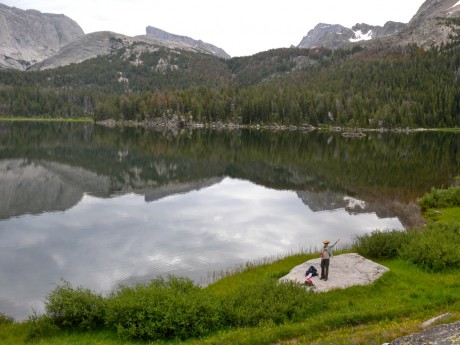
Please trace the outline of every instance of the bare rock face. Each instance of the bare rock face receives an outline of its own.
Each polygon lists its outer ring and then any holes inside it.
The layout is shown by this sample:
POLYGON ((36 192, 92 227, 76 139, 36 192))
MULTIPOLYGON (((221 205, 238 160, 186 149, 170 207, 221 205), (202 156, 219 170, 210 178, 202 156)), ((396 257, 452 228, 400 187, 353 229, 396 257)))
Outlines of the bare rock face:
POLYGON ((176 49, 208 54, 209 52, 185 42, 166 40, 144 35, 132 37, 109 31, 101 31, 84 35, 73 41, 60 49, 56 54, 28 68, 28 70, 42 70, 55 68, 68 65, 74 63, 79 63, 92 58, 109 55, 122 48, 126 48, 126 54, 121 58, 128 59, 133 55, 138 58, 131 63, 139 66, 143 63, 139 58, 143 52, 152 52, 157 50, 161 47, 173 50, 176 49))
POLYGON ((350 29, 339 25, 333 25, 320 23, 305 36, 297 47, 304 48, 324 47, 332 49, 342 48, 350 45, 356 42, 366 41, 371 44, 378 42, 384 39, 386 43, 400 45, 415 44, 420 47, 427 48, 434 46, 438 46, 449 41, 449 37, 453 32, 456 25, 448 20, 460 17, 460 0, 426 0, 408 24, 389 21, 383 27, 364 24, 357 24, 350 29))
POLYGON ((41 70, 59 67, 71 64, 72 63, 79 63, 85 60, 96 57, 100 55, 107 55, 114 51, 123 47, 129 41, 129 37, 111 32, 105 31, 103 32, 97 32, 88 34, 80 37, 60 49, 60 50, 50 57, 30 67, 29 70, 41 70))
POLYGON ((0 67, 20 69, 24 69, 28 66, 41 61, 53 55, 62 47, 80 37, 84 35, 84 33, 80 26, 73 20, 63 15, 42 13, 35 10, 28 10, 26 11, 0 4, 0 67))
POLYGON ((351 29, 355 34, 355 42, 359 35, 363 36, 367 36, 373 39, 394 35, 402 31, 406 28, 407 24, 393 21, 387 21, 383 27, 379 26, 374 26, 366 24, 358 24, 354 25, 351 29))
POLYGON ((224 50, 213 45, 208 43, 185 36, 176 35, 151 26, 146 27, 146 36, 153 37, 162 40, 179 42, 184 43, 189 46, 195 47, 203 50, 216 56, 224 58, 231 58, 224 50))
POLYGON ((453 323, 440 325, 429 328, 421 332, 402 337, 388 344, 390 345, 403 345, 422 344, 445 345, 457 344, 460 337, 460 322, 455 322, 453 323))
POLYGON ((426 48, 433 46, 438 46, 449 41, 449 36, 453 31, 453 25, 447 21, 450 19, 460 17, 460 1, 456 0, 427 0, 420 8, 411 20, 405 30, 396 38, 400 44, 414 44, 426 48))
POLYGON ((315 26, 315 28, 309 31, 307 35, 302 40, 297 47, 300 48, 308 48, 323 47, 327 48, 334 49, 340 48, 350 43, 350 39, 354 38, 354 34, 352 30, 341 25, 335 24, 335 25, 320 23, 315 26))
MULTIPOLYGON (((321 280, 316 276, 311 278, 314 285, 314 291, 320 292, 324 292, 336 289, 342 289, 357 285, 366 285, 371 283, 377 279, 390 269, 367 259, 355 253, 351 253, 334 256, 330 259, 329 276, 327 281, 321 280)), ((296 282, 301 284, 305 284, 305 274, 310 266, 314 266, 320 275, 320 267, 321 259, 317 257, 293 268, 289 274, 279 279, 280 282, 296 282)))
POLYGON ((298 45, 299 48, 308 48, 323 47, 331 49, 337 49, 345 47, 357 42, 364 41, 373 40, 378 38, 396 34, 404 30, 407 25, 403 23, 393 22, 389 21, 383 27, 379 26, 374 26, 363 23, 354 25, 351 29, 337 24, 334 25, 321 23, 311 30, 307 34, 298 45))

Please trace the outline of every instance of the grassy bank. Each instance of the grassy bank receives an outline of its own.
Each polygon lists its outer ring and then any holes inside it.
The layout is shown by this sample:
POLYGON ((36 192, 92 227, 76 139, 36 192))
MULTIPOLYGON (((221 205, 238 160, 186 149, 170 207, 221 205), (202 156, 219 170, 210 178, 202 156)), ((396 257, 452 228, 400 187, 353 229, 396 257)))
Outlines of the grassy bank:
MULTIPOLYGON (((332 291, 314 297, 321 308, 313 305, 314 311, 304 320, 277 325, 269 321, 262 321, 257 326, 223 330, 197 340, 181 341, 158 341, 157 344, 271 344, 287 342, 303 344, 314 342, 318 344, 381 344, 394 338, 420 329, 420 323, 442 313, 451 312, 453 316, 449 321, 460 320, 460 282, 458 278, 460 270, 453 270, 447 273, 434 273, 426 272, 399 259, 379 262, 391 269, 373 285, 332 291)), ((114 331, 101 330, 97 331, 61 331, 46 337, 36 339, 34 343, 48 345, 67 344, 71 345, 90 344, 144 344, 148 342, 137 340, 121 340, 114 331)), ((0 326, 0 343, 7 345, 27 343, 28 323, 17 323, 0 326)), ((255 282, 235 277, 223 278, 223 280, 208 289, 221 294, 226 294, 255 282)), ((309 256, 297 255, 295 260, 288 258, 272 264, 279 270, 279 274, 289 270, 295 264, 305 261, 309 256)), ((272 265, 241 274, 247 279, 255 278, 259 281, 278 277, 270 277, 269 270, 272 265)))
POLYGON ((92 122, 95 120, 91 117, 73 118, 55 117, 51 118, 41 117, 0 117, 0 122, 92 122))
MULTIPOLYGON (((437 248, 454 248, 458 252, 460 229, 458 225, 459 210, 456 197, 460 191, 458 187, 445 191, 433 190, 421 203, 425 214, 434 214, 439 218, 430 218, 428 227, 420 232, 413 231, 404 238, 397 232, 372 233, 357 240, 354 250, 366 250, 370 258, 391 269, 372 285, 355 287, 318 294, 306 293, 301 286, 281 286, 276 281, 295 266, 317 256, 317 254, 298 254, 260 265, 250 265, 239 273, 221 279, 204 289, 192 287, 184 280, 158 281, 149 288, 144 286, 126 290, 105 300, 84 289, 69 289, 64 286, 63 290, 52 292, 47 301, 58 313, 47 313, 54 318, 54 322, 41 316, 32 317, 26 322, 16 323, 0 318, 0 343, 7 345, 32 343, 47 345, 67 344, 71 345, 90 344, 269 344, 380 344, 419 330, 423 321, 450 311, 453 317, 442 322, 460 320, 460 266, 457 256, 445 255, 444 266, 438 262, 432 266, 425 259, 431 255, 438 257, 437 248), (194 310, 200 315, 207 314, 206 326, 215 325, 194 338, 185 336, 181 342, 175 331, 191 322, 194 310), (98 324, 94 306, 100 304, 115 321, 116 327, 98 324), (86 303, 92 307, 83 314, 83 321, 93 320, 93 323, 81 324, 74 311, 65 317, 66 305, 80 308, 86 303), (166 318, 173 325, 156 342, 152 342, 152 332, 158 332, 166 318), (421 257, 414 254, 419 245, 427 245, 428 249, 421 251, 427 256, 421 257), (435 202, 437 207, 423 206, 425 202, 435 202), (155 313, 164 315, 155 321, 151 318, 155 313), (149 322, 157 327, 142 329, 149 322), (157 303, 148 303, 160 296, 157 303), (147 305, 156 307, 145 310, 147 305), (163 304, 168 299, 170 304, 163 304)), ((190 329, 204 326, 200 323, 190 329)))

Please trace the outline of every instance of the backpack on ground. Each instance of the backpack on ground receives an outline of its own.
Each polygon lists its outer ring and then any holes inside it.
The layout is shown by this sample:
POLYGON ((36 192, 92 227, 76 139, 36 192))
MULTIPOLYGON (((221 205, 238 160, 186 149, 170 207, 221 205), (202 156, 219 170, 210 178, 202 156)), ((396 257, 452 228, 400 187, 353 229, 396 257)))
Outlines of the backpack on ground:
POLYGON ((317 270, 314 266, 310 266, 307 271, 306 270, 305 276, 309 276, 307 275, 311 274, 311 277, 318 276, 317 270))

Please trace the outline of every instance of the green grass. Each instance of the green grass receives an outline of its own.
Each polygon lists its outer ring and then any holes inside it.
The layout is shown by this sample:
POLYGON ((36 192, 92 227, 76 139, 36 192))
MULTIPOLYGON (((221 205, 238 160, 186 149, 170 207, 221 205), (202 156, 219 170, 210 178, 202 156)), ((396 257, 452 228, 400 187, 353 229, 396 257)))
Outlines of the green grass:
POLYGON ((32 118, 26 117, 0 117, 0 122, 93 122, 94 120, 95 119, 89 117, 77 118, 62 118, 60 117, 56 118, 52 118, 30 117, 32 118))
MULTIPOLYGON (((456 313, 456 319, 460 319, 460 283, 458 279, 459 270, 443 274, 430 274, 400 260, 393 260, 381 263, 390 268, 389 272, 372 285, 332 291, 317 296, 323 300, 324 311, 312 316, 303 322, 278 326, 266 325, 263 329, 259 328, 233 331, 214 337, 209 337, 205 344, 271 344, 283 339, 287 340, 298 339, 300 343, 318 342, 324 335, 334 331, 337 339, 344 336, 346 344, 349 336, 340 334, 343 329, 365 328, 368 330, 361 336, 372 339, 376 333, 381 332, 381 327, 374 326, 386 324, 388 328, 392 328, 396 325, 404 322, 408 324, 417 324, 436 315, 450 311, 456 313)), ((388 341, 407 332, 402 328, 399 332, 394 330, 382 340, 388 341)), ((189 344, 200 344, 197 340, 189 344)))
POLYGON ((460 223, 460 207, 455 207, 446 208, 438 209, 431 209, 426 212, 425 211, 425 216, 428 221, 435 222, 442 222, 446 223, 451 222, 455 222, 460 223))
POLYGON ((223 278, 210 285, 206 289, 211 292, 220 295, 232 294, 239 288, 244 287, 249 282, 255 282, 270 279, 277 279, 287 274, 294 267, 310 259, 318 257, 318 254, 296 254, 281 259, 274 262, 261 265, 250 265, 240 273, 231 275, 223 278))
POLYGON ((454 127, 456 128, 437 128, 429 129, 430 131, 443 132, 452 132, 457 133, 455 132, 460 132, 460 128, 454 127))

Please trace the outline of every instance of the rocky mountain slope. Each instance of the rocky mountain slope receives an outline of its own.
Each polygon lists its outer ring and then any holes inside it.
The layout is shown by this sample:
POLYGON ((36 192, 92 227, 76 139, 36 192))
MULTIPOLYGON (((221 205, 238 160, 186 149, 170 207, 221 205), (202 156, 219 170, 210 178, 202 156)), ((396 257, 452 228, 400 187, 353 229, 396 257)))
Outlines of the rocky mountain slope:
POLYGON ((145 51, 150 52, 162 47, 205 53, 224 58, 231 58, 225 51, 211 44, 184 36, 176 35, 148 26, 145 35, 133 37, 107 31, 91 33, 86 35, 77 23, 64 15, 48 14, 33 10, 23 10, 0 4, 0 68, 5 68, 39 70, 54 68, 84 61, 102 55, 107 55, 121 48, 127 48, 134 51, 129 52, 138 55, 145 51))
POLYGON ((341 25, 335 24, 335 25, 320 23, 305 36, 299 44, 297 48, 306 48, 323 47, 331 49, 336 49, 345 47, 357 42, 365 43, 384 42, 399 45, 414 44, 426 48, 428 48, 434 45, 439 45, 443 42, 447 42, 454 28, 448 19, 460 17, 460 0, 427 0, 420 8, 408 24, 388 21, 383 27, 364 24, 357 24, 351 28, 347 28, 341 25))
MULTIPOLYGON (((137 65, 143 64, 140 57, 143 52, 154 52, 160 48, 177 49, 208 54, 211 57, 230 58, 225 51, 211 44, 185 36, 175 35, 151 26, 146 28, 146 35, 131 37, 111 32, 98 32, 85 35, 77 23, 64 15, 46 14, 33 10, 25 11, 0 4, 0 68, 39 70, 54 68, 84 61, 99 56, 106 56, 123 48, 127 59, 137 65)), ((460 17, 460 0, 427 0, 408 24, 388 21, 383 27, 364 24, 357 24, 350 29, 341 25, 319 24, 306 35, 299 44, 298 48, 323 47, 333 49, 342 48, 357 42, 369 44, 384 42, 389 45, 416 44, 423 47, 428 47, 447 42, 455 26, 449 19, 460 17)), ((296 66, 311 66, 311 59, 303 58, 295 62, 296 66)))
POLYGON ((449 36, 455 28, 453 24, 449 22, 449 19, 460 18, 460 0, 427 0, 420 8, 408 24, 406 29, 396 36, 392 37, 392 43, 403 44, 414 44, 426 48, 433 46, 437 46, 449 40, 449 36))
POLYGON ((209 52, 198 47, 183 42, 179 42, 147 36, 138 36, 132 37, 108 31, 101 31, 88 34, 81 37, 61 48, 56 54, 45 60, 30 67, 29 70, 44 70, 68 65, 74 63, 79 63, 98 56, 106 56, 121 49, 125 49, 124 58, 130 60, 133 56, 132 64, 137 65, 144 63, 139 58, 143 52, 154 52, 160 48, 177 49, 208 54, 209 52))
POLYGON ((196 40, 192 38, 169 33, 160 29, 150 26, 146 27, 146 35, 149 37, 153 37, 162 40, 164 40, 185 43, 186 45, 194 47, 208 52, 216 56, 224 58, 228 58, 232 57, 222 49, 211 44, 204 42, 201 40, 196 40))
POLYGON ((335 49, 342 48, 351 44, 351 43, 370 40, 397 34, 406 28, 406 24, 391 21, 386 23, 383 27, 379 26, 374 26, 366 24, 357 24, 350 29, 338 24, 332 25, 330 24, 320 23, 313 29, 308 32, 307 36, 304 37, 297 47, 300 48, 308 48, 323 47, 331 49, 335 49))
POLYGON ((35 10, 28 10, 26 11, 0 4, 0 67, 20 69, 25 69, 27 66, 32 65, 52 56, 58 52, 60 48, 84 35, 83 31, 77 23, 64 15, 42 13, 35 10))

